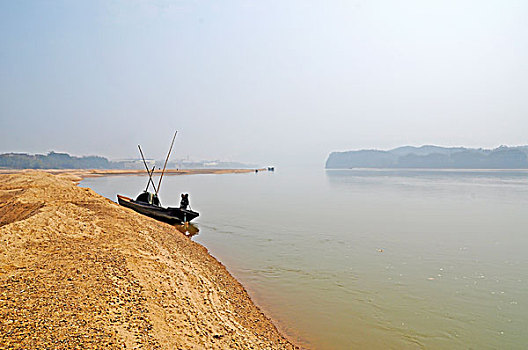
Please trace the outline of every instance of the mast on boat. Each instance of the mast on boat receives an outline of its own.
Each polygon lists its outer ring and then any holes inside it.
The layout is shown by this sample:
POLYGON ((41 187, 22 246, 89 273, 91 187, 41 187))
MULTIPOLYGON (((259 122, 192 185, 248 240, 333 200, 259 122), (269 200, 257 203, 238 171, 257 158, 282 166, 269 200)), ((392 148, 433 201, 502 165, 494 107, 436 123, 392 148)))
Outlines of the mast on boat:
POLYGON ((161 183, 168 160, 173 147, 174 142, 177 134, 177 131, 175 131, 171 144, 170 148, 165 161, 162 173, 161 174, 157 189, 155 187, 155 195, 157 196, 158 193, 161 185, 161 183))
POLYGON ((152 178, 153 175, 155 170, 155 165, 151 170, 149 169, 140 145, 138 145, 138 146, 142 160, 146 170, 149 177, 149 182, 148 180, 147 186, 144 192, 147 192, 150 185, 151 184, 154 189, 155 193, 156 194, 153 195, 157 197, 161 184, 162 179, 164 174, 169 157, 172 150, 177 133, 177 131, 175 131, 169 150, 164 164, 163 170, 161 174, 159 182, 157 188, 152 178))
POLYGON ((149 180, 147 184, 147 186, 144 192, 147 192, 148 190, 149 185, 152 183, 154 190, 157 194, 156 187, 152 178, 155 168, 155 164, 154 167, 153 166, 152 170, 149 170, 141 148, 139 144, 138 146, 139 150, 145 167, 148 175, 149 176, 149 180))

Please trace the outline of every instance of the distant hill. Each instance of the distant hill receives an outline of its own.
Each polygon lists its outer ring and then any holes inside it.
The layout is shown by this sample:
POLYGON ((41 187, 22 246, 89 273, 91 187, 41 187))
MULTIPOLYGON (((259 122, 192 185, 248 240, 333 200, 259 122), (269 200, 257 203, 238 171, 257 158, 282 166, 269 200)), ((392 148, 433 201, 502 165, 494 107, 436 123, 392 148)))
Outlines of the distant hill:
POLYGON ((332 152, 326 162, 326 169, 367 168, 423 168, 488 169, 528 169, 528 146, 521 146, 513 147, 503 146, 493 149, 476 149, 460 147, 443 147, 426 145, 421 147, 405 146, 396 148, 388 151, 372 150, 363 150, 339 152, 332 152))

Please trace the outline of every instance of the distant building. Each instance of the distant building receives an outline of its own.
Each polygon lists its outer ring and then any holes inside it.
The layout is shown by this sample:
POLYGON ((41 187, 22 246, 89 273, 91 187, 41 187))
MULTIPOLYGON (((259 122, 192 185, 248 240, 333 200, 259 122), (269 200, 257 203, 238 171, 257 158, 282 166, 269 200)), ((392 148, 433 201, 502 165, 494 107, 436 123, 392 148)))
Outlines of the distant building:
MULTIPOLYGON (((144 169, 144 167, 143 160, 139 159, 123 159, 121 160, 116 160, 115 162, 120 164, 123 169, 144 169)), ((147 166, 151 169, 155 166, 155 160, 151 159, 146 159, 147 166)))

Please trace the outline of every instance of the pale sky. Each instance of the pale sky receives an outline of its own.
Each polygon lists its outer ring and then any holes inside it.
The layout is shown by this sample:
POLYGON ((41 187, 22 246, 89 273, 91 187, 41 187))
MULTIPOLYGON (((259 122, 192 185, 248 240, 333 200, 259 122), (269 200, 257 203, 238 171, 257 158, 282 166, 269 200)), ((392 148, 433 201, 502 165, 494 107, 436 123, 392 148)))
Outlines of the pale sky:
POLYGON ((179 130, 173 158, 236 160, 263 164, 310 163, 322 166, 330 151, 366 148, 387 149, 403 145, 428 144, 493 148, 502 144, 511 145, 528 144, 528 2, 508 0, 450 1, 286 1, 0 1, 0 152, 44 153, 53 150, 78 155, 102 155, 113 159, 137 157, 137 143, 141 144, 149 158, 164 158, 174 130, 179 130))

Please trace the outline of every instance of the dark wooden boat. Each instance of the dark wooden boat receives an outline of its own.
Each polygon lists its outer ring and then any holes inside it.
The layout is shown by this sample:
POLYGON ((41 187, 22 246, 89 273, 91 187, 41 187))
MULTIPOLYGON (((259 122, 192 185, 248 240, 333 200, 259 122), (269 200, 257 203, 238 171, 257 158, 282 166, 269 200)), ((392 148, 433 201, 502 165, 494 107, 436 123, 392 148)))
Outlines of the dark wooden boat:
MULTIPOLYGON (((174 135, 157 188, 156 187, 152 178, 152 174, 154 173, 155 167, 149 170, 140 146, 138 145, 139 150, 149 177, 146 189, 135 200, 125 196, 117 194, 118 203, 123 206, 134 210, 139 213, 153 218, 170 224, 187 223, 199 216, 199 213, 187 208, 189 204, 188 199, 188 194, 185 195, 186 199, 182 200, 181 207, 162 207, 158 195, 164 173, 174 142, 177 132, 174 135), (155 193, 148 192, 148 189, 151 184, 155 191, 155 193)), ((182 198, 185 196, 182 193, 182 198)))
POLYGON ((199 213, 194 211, 180 208, 170 207, 165 208, 160 205, 152 204, 141 200, 141 197, 146 197, 143 195, 148 194, 154 197, 154 194, 148 192, 144 192, 135 200, 121 195, 117 195, 118 201, 120 205, 130 208, 139 213, 170 224, 175 224, 189 222, 200 215, 199 213))

